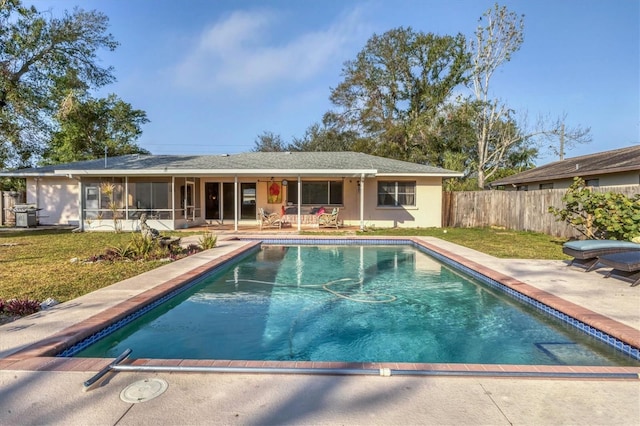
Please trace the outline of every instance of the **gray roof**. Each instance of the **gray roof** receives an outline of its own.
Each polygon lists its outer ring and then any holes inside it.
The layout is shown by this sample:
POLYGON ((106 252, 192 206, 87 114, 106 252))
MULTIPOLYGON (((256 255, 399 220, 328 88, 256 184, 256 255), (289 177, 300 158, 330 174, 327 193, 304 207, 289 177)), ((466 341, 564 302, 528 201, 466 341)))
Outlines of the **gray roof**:
POLYGON ((93 160, 17 170, 0 173, 0 175, 9 176, 83 175, 100 176, 117 174, 121 175, 202 175, 206 174, 243 175, 271 174, 275 176, 296 174, 307 175, 313 174, 318 175, 325 174, 352 176, 363 174, 368 175, 402 175, 454 177, 463 175, 457 172, 436 167, 374 156, 355 152, 249 152, 229 155, 131 155, 109 158, 105 159, 93 160))
POLYGON ((571 179, 575 177, 589 178, 608 174, 640 170, 640 144, 630 147, 570 158, 531 169, 490 183, 491 186, 515 185, 536 182, 545 182, 563 179, 571 179))

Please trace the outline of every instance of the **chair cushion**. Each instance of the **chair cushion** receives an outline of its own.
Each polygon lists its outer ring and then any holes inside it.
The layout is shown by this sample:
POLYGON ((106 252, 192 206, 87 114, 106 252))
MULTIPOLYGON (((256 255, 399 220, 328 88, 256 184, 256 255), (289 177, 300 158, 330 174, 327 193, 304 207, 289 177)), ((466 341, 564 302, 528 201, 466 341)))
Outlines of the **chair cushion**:
POLYGON ((628 252, 607 255, 599 257, 599 261, 605 265, 609 266, 615 269, 622 271, 632 272, 640 270, 640 252, 636 251, 628 252))
POLYGON ((570 241, 563 244, 563 246, 576 251, 585 251, 620 248, 621 249, 640 250, 640 244, 634 243, 629 241, 607 240, 577 240, 575 241, 570 241))

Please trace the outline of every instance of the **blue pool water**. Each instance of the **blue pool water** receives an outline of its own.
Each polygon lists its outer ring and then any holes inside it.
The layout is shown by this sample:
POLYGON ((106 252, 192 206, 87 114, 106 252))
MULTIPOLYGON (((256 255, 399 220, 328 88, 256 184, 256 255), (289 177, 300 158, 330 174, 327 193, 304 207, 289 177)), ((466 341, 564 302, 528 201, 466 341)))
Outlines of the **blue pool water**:
POLYGON ((636 361, 562 323, 456 272, 415 248, 407 246, 264 246, 255 254, 235 263, 76 354, 83 357, 114 357, 131 347, 136 358, 344 361, 558 365, 639 365, 636 361))

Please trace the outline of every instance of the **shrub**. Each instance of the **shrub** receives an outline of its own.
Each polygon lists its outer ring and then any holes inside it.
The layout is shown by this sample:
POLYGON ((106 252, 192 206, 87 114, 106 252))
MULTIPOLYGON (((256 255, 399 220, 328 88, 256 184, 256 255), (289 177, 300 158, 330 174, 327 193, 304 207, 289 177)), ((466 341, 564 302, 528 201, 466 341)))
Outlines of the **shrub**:
POLYGON ((2 309, 0 312, 6 315, 11 316, 25 316, 30 315, 39 311, 40 309, 40 302, 35 300, 25 299, 11 299, 2 303, 2 309))
POLYGON ((585 184, 584 179, 576 178, 563 197, 565 207, 561 209, 553 207, 549 207, 549 212, 553 214, 558 221, 564 221, 590 239, 603 239, 630 240, 640 235, 640 193, 631 198, 622 194, 609 192, 603 193, 592 192, 585 184))
POLYGON ((217 236, 211 232, 208 231, 203 234, 199 240, 200 245, 204 251, 215 247, 217 243, 217 236))
POLYGON ((107 249, 107 255, 112 254, 114 258, 125 259, 132 257, 133 253, 132 246, 132 242, 123 245, 111 247, 110 249, 107 249))
POLYGON ((131 249, 131 255, 136 258, 146 258, 152 251, 156 245, 155 240, 148 238, 146 238, 140 234, 134 234, 130 243, 131 249))

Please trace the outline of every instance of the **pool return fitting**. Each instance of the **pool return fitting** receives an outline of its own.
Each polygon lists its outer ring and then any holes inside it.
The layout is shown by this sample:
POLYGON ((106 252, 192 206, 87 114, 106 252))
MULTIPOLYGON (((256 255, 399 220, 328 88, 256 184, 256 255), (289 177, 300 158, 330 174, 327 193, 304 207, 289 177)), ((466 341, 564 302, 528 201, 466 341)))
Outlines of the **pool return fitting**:
POLYGON ((113 371, 130 372, 208 373, 266 374, 296 374, 319 375, 362 375, 387 377, 396 376, 465 376, 469 377, 480 376, 488 377, 539 378, 594 379, 617 379, 640 380, 639 373, 582 372, 503 371, 505 370, 485 371, 455 370, 408 370, 384 368, 359 369, 355 368, 289 368, 267 367, 229 367, 195 366, 138 365, 120 365, 132 353, 132 349, 126 349, 122 354, 84 383, 83 391, 88 391, 94 385, 106 374, 113 371))

